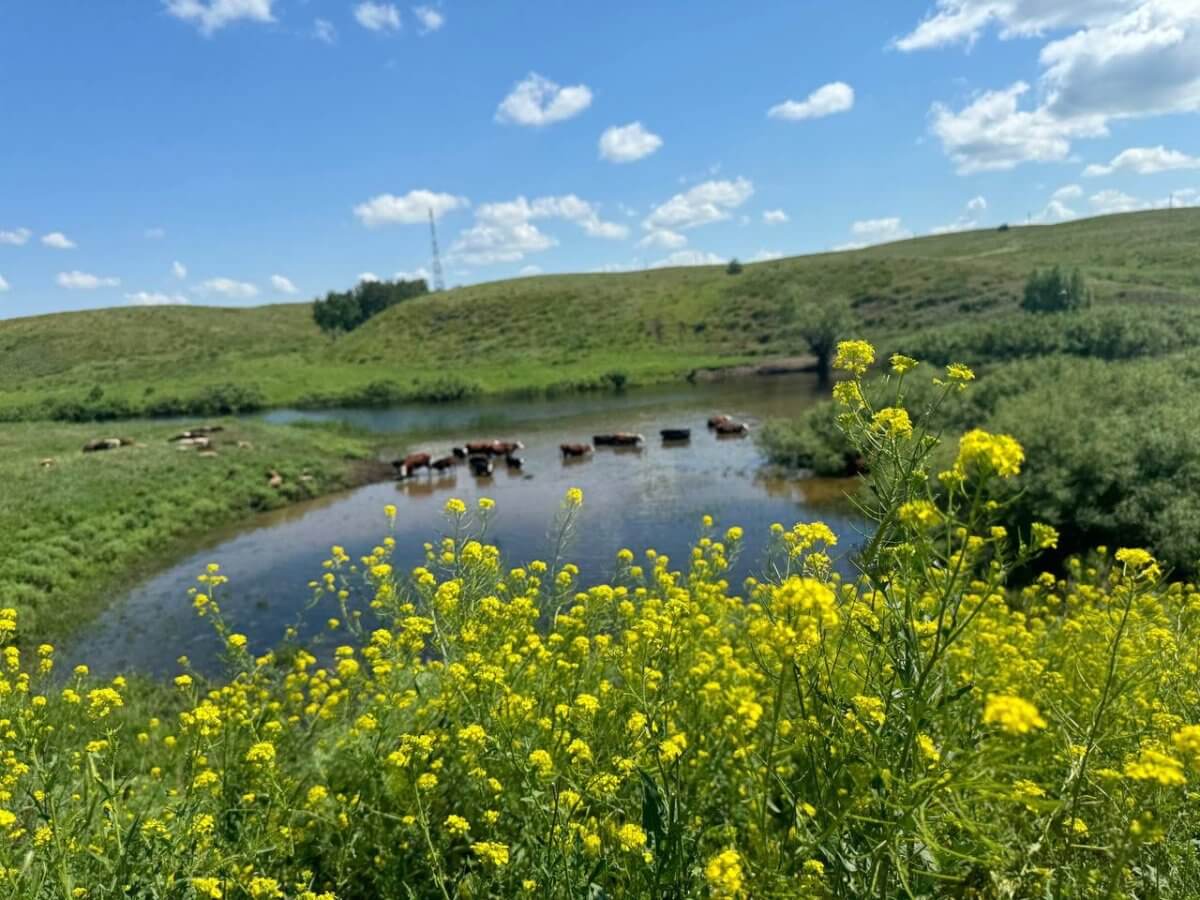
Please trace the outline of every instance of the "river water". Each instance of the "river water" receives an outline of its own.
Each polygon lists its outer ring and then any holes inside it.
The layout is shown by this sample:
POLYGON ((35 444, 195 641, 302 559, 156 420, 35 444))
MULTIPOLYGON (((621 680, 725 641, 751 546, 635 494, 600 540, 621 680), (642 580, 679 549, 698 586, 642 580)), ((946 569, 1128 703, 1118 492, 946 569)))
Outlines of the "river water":
POLYGON ((845 499, 853 484, 841 480, 797 479, 768 474, 753 438, 718 438, 705 427, 707 417, 720 411, 757 426, 768 417, 796 415, 820 396, 811 376, 787 375, 557 399, 408 406, 383 410, 274 411, 265 417, 276 422, 338 419, 379 432, 398 433, 394 452, 420 448, 438 455, 469 439, 518 439, 525 442, 523 470, 511 471, 501 463, 493 477, 474 478, 464 465, 441 475, 423 473, 405 482, 376 484, 268 513, 209 537, 194 553, 135 587, 66 655, 71 662, 86 660, 97 674, 136 671, 158 675, 177 672, 176 658, 186 654, 200 671, 217 668, 219 647, 207 622, 194 616, 187 592, 208 562, 218 562, 231 582, 223 588, 222 608, 234 629, 246 634, 255 653, 276 645, 288 625, 296 625, 304 637, 316 633, 337 609, 328 599, 311 606, 309 582, 319 577, 331 546, 339 543, 356 559, 391 533, 397 541, 395 563, 403 569, 422 561, 424 541, 434 541, 448 530, 443 508, 447 498, 460 497, 473 509, 481 496, 497 501, 488 538, 500 547, 507 565, 519 565, 550 554, 552 522, 568 487, 581 487, 585 496, 576 537, 564 556, 580 566, 582 583, 597 583, 612 575, 616 551, 626 546, 640 555, 649 546, 672 557, 672 568, 684 567, 703 515, 711 514, 721 529, 737 524, 745 529, 744 549, 732 572, 733 585, 761 570, 770 524, 821 519, 842 536, 838 550, 843 556, 861 541, 862 526, 845 499), (641 451, 601 449, 582 461, 563 461, 558 448, 562 442, 589 442, 594 434, 615 431, 643 432, 647 442, 641 451), (673 427, 693 429, 689 443, 664 446, 658 430, 673 427), (399 508, 390 532, 382 509, 390 502, 399 508))

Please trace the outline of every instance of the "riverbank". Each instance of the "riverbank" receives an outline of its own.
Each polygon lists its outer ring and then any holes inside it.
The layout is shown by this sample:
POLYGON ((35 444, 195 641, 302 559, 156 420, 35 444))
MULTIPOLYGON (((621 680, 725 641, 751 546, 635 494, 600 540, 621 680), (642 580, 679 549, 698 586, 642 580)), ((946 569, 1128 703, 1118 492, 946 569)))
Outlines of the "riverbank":
POLYGON ((212 436, 208 452, 196 447, 181 450, 169 439, 181 430, 178 423, 131 421, 105 425, 23 423, 0 425, 0 532, 5 538, 0 560, 0 596, 21 614, 26 640, 54 640, 83 627, 138 578, 169 564, 205 534, 259 512, 378 480, 391 472, 376 460, 383 437, 363 435, 347 428, 274 425, 256 421, 226 419, 214 421, 224 429, 212 436), (115 449, 84 454, 85 441, 114 436, 133 442, 115 449))

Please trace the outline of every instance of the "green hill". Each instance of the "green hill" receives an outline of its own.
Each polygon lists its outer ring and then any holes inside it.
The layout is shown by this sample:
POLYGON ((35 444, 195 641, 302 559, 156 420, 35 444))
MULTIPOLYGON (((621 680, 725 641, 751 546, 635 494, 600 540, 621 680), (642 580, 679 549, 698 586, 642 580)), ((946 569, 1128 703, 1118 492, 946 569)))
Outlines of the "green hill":
POLYGON ((31 417, 99 409, 115 415, 171 410, 174 405, 209 402, 215 412, 230 406, 444 397, 465 391, 566 390, 605 386, 610 372, 636 383, 681 377, 696 367, 722 365, 805 352, 795 316, 798 302, 840 296, 852 301, 869 336, 884 341, 931 326, 993 317, 1016 310, 1025 279, 1033 268, 1056 264, 1084 269, 1100 305, 1192 305, 1200 299, 1200 269, 1193 260, 1200 241, 1200 209, 1123 214, 1048 226, 1013 227, 927 237, 853 251, 804 256, 748 265, 741 275, 729 276, 721 266, 526 278, 463 287, 401 304, 336 342, 322 336, 312 323, 308 303, 239 310, 197 307, 121 308, 0 321, 0 415, 31 417))

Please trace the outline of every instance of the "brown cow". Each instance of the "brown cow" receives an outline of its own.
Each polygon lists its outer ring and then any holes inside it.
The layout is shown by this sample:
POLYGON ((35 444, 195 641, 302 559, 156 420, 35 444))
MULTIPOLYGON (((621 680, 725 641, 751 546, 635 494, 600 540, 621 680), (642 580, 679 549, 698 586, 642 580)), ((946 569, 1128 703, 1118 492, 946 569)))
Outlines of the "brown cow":
POLYGON ((578 458, 583 457, 593 452, 592 446, 588 444, 578 443, 564 443, 560 445, 560 450, 564 458, 578 458))
POLYGON ((749 427, 746 423, 727 420, 716 425, 715 429, 718 436, 726 436, 743 435, 749 432, 749 427))
POLYGON ((607 446, 626 447, 639 446, 644 443, 644 436, 640 434, 617 432, 618 433, 602 434, 593 436, 593 443, 597 446, 607 446))
POLYGON ((458 461, 454 455, 449 455, 433 460, 430 464, 431 468, 440 472, 447 470, 457 465, 458 461))
POLYGON ((503 441, 497 440, 492 442, 492 455, 499 456, 510 456, 519 450, 524 449, 525 445, 520 441, 503 441))
POLYGON ((732 420, 730 416, 722 414, 710 416, 707 422, 708 429, 717 429, 722 425, 730 423, 732 420))
POLYGON ((431 454, 420 452, 408 454, 403 460, 398 460, 393 462, 393 466, 396 470, 399 478, 404 479, 412 476, 415 471, 422 468, 428 469, 431 462, 431 454))

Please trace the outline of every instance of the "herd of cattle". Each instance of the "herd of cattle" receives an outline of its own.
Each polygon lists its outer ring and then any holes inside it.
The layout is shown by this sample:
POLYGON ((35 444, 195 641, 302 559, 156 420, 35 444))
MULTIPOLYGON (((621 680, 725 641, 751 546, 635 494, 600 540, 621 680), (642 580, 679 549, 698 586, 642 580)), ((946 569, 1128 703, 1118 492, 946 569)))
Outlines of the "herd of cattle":
MULTIPOLYGON (((398 479, 408 479, 420 471, 444 472, 465 462, 475 476, 493 475, 499 459, 509 470, 522 470, 525 460, 517 453, 526 446, 520 441, 480 440, 453 447, 448 455, 436 457, 427 452, 414 452, 392 462, 398 479)), ((592 443, 561 443, 559 449, 564 460, 585 458, 598 446, 638 448, 646 443, 643 435, 628 431, 593 435, 592 443)), ((726 415, 716 415, 709 418, 707 425, 718 437, 745 435, 749 430, 749 426, 726 415)), ((691 439, 690 428, 666 428, 659 432, 664 444, 682 443, 691 439)))

